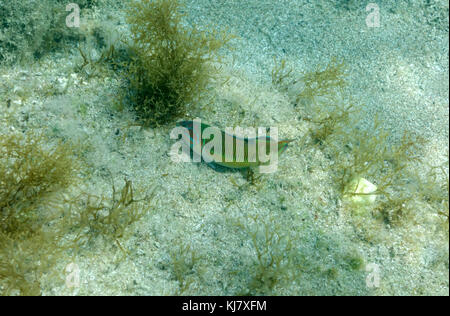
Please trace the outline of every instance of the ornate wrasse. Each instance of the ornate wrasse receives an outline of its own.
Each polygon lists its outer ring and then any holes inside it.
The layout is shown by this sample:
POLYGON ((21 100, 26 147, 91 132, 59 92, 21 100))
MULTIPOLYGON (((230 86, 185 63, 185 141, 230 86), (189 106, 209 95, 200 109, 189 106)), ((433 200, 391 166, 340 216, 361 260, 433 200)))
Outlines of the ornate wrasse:
POLYGON ((270 164, 269 160, 265 161, 261 161, 259 152, 260 148, 266 149, 265 155, 269 154, 272 144, 275 149, 278 158, 287 148, 288 144, 294 140, 283 140, 277 141, 268 136, 264 136, 251 138, 246 137, 242 138, 235 135, 229 134, 207 124, 197 122, 198 126, 194 128, 194 120, 186 121, 178 122, 177 126, 183 127, 187 129, 189 133, 189 146, 192 152, 200 156, 203 149, 211 139, 204 139, 202 136, 206 130, 211 128, 215 129, 220 136, 222 149, 220 155, 214 155, 214 149, 213 147, 210 154, 214 157, 212 163, 229 168, 238 168, 240 169, 252 167, 256 167, 270 164))

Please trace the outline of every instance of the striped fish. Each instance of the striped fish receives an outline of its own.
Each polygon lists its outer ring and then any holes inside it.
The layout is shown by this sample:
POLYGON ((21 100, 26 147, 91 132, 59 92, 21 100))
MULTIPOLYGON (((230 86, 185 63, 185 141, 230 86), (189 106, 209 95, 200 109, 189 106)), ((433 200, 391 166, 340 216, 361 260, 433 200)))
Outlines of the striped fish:
MULTIPOLYGON (((274 141, 270 136, 251 138, 246 137, 242 138, 235 135, 232 135, 213 127, 220 134, 222 138, 221 142, 222 146, 222 150, 220 155, 214 155, 214 150, 211 151, 212 159, 212 163, 228 168, 236 168, 238 169, 251 168, 270 164, 270 160, 264 162, 260 161, 259 152, 259 145, 264 146, 261 142, 265 142, 266 152, 265 154, 269 159, 270 147, 274 141), (227 142, 231 142, 232 139, 233 146, 226 146, 227 142), (226 152, 227 148, 232 148, 232 152, 226 152), (238 147, 238 141, 243 148, 244 149, 238 147), (257 150, 248 150, 253 149, 257 150)), ((177 125, 186 128, 189 132, 189 146, 193 154, 197 155, 199 157, 201 156, 201 152, 205 145, 212 140, 208 139, 203 139, 198 135, 194 129, 194 121, 186 121, 178 122, 177 125)), ((294 140, 282 140, 277 142, 276 147, 278 158, 287 148, 289 143, 294 140)), ((212 127, 211 126, 202 122, 197 129, 204 135, 205 130, 212 127)))

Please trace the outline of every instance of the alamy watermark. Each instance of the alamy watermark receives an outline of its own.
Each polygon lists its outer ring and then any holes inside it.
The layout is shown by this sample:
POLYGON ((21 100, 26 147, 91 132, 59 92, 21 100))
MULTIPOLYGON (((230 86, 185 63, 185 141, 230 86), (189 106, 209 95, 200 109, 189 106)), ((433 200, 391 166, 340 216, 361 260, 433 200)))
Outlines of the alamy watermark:
POLYGON ((77 264, 76 264, 72 262, 67 265, 65 270, 67 274, 65 283, 67 288, 79 288, 80 286, 80 270, 77 264))
POLYGON ((213 162, 217 164, 235 168, 250 166, 258 166, 260 173, 272 173, 277 170, 279 149, 278 134, 278 129, 272 126, 269 130, 270 137, 267 133, 267 128, 261 127, 255 128, 227 127, 223 133, 220 129, 202 124, 200 119, 195 119, 192 121, 185 121, 171 131, 170 138, 178 140, 172 146, 169 154, 173 162, 201 162, 202 160, 208 163, 213 162))
POLYGON ((66 16, 66 26, 70 28, 79 27, 80 27, 80 8, 78 4, 74 3, 70 3, 66 5, 66 11, 71 12, 71 13, 66 16))
MULTIPOLYGON (((369 12, 365 20, 367 27, 373 28, 374 27, 380 27, 380 9, 377 3, 368 3, 366 7, 366 12, 369 12)), ((70 3, 66 5, 66 11, 71 12, 66 18, 66 26, 70 28, 80 27, 80 6, 76 3, 70 3)))
POLYGON ((380 27, 380 11, 379 6, 375 3, 369 3, 366 7, 366 12, 371 12, 367 15, 366 19, 366 23, 367 27, 371 28, 376 27, 380 27))
POLYGON ((373 263, 369 263, 366 267, 366 272, 368 273, 366 279, 366 286, 369 288, 379 288, 380 286, 380 268, 378 264, 373 263))

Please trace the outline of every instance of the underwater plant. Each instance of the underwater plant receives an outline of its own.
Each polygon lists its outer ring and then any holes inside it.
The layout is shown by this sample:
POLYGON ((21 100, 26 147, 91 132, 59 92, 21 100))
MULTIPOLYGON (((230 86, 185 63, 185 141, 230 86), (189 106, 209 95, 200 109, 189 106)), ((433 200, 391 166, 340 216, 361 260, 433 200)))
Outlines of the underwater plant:
POLYGON ((66 10, 66 1, 56 0, 43 0, 39 1, 27 0, 20 1, 8 0, 0 1, 0 64, 9 64, 23 60, 31 60, 38 58, 52 50, 72 41, 82 39, 84 35, 76 28, 71 28, 67 27, 65 21, 67 13, 66 10))
POLYGON ((330 62, 324 67, 317 66, 315 70, 303 72, 297 76, 292 69, 283 58, 278 64, 275 60, 275 65, 272 71, 272 82, 275 87, 281 91, 285 92, 289 95, 294 106, 301 115, 302 119, 310 123, 310 135, 314 144, 322 145, 328 137, 338 133, 347 126, 355 123, 357 119, 355 115, 359 110, 354 101, 344 99, 344 88, 347 84, 345 79, 347 75, 344 62, 338 63, 336 58, 332 58, 330 62))
POLYGON ((317 101, 312 103, 305 111, 307 113, 305 117, 303 117, 304 120, 311 123, 310 132, 310 136, 314 144, 322 145, 328 141, 330 137, 334 137, 338 134, 354 121, 354 114, 358 111, 353 103, 346 103, 335 99, 332 101, 317 101))
POLYGON ((32 296, 41 295, 41 281, 44 275, 50 271, 55 265, 58 259, 63 257, 64 248, 60 246, 61 236, 56 232, 50 232, 42 226, 31 232, 17 232, 13 235, 4 232, 0 232, 0 295, 17 295, 32 296))
POLYGON ((217 72, 211 63, 219 61, 218 50, 227 45, 232 37, 225 32, 220 32, 213 30, 202 30, 197 26, 187 27, 184 22, 183 3, 179 0, 145 0, 132 2, 129 7, 127 20, 130 25, 134 43, 130 47, 132 59, 127 66, 127 78, 129 85, 126 96, 132 105, 143 125, 155 125, 168 123, 185 115, 187 108, 200 98, 217 72))
POLYGON ((110 244, 114 243, 126 254, 129 252, 121 245, 120 241, 126 234, 130 226, 144 217, 152 209, 151 201, 153 197, 153 192, 142 199, 135 199, 135 195, 132 183, 132 181, 126 179, 123 188, 117 192, 113 183, 112 188, 112 192, 111 196, 103 195, 99 196, 87 193, 83 193, 79 196, 67 200, 64 202, 70 206, 65 209, 66 215, 69 219, 70 229, 72 232, 72 242, 75 247, 86 245, 94 239, 100 237, 105 242, 110 244))
POLYGON ((437 166, 431 166, 423 179, 416 182, 419 182, 419 194, 422 200, 426 202, 436 213, 444 219, 447 225, 447 229, 448 231, 449 215, 449 173, 448 168, 449 166, 448 155, 447 151, 447 161, 437 166))
POLYGON ((346 98, 345 85, 346 70, 344 64, 332 59, 328 65, 295 77, 292 70, 284 60, 275 65, 272 74, 272 81, 277 88, 290 94, 297 110, 302 114, 301 119, 309 123, 309 131, 307 135, 310 141, 307 145, 311 144, 323 151, 330 160, 336 187, 346 205, 353 209, 354 213, 363 213, 371 208, 387 222, 397 222, 411 212, 409 202, 419 195, 431 196, 430 200, 440 201, 445 208, 439 208, 439 214, 446 214, 445 207, 446 203, 443 194, 437 192, 445 191, 445 185, 435 186, 436 180, 445 177, 445 168, 431 168, 435 172, 440 171, 444 176, 438 177, 431 175, 427 176, 429 180, 424 182, 423 177, 414 176, 411 172, 415 164, 421 163, 420 152, 425 143, 424 139, 406 132, 400 140, 394 143, 389 132, 381 127, 380 121, 376 117, 369 127, 361 127, 360 107, 350 98, 346 98), (411 185, 418 182, 422 185, 411 185))
POLYGON ((323 70, 319 67, 314 71, 310 72, 306 72, 301 76, 301 80, 304 85, 304 87, 295 99, 297 103, 301 100, 313 100, 319 97, 329 96, 334 94, 346 85, 345 79, 346 75, 345 70, 345 64, 337 62, 336 58, 333 58, 327 66, 323 70))
POLYGON ((275 67, 272 70, 272 85, 282 90, 286 88, 287 82, 292 74, 293 70, 292 68, 288 68, 285 59, 283 59, 279 62, 274 58, 275 67))
POLYGON ((122 190, 117 192, 113 184, 111 197, 105 194, 98 196, 88 193, 74 194, 69 188, 77 188, 80 178, 78 174, 82 169, 81 163, 75 158, 73 146, 60 142, 53 142, 46 137, 30 132, 26 134, 12 132, 8 134, 0 134, 0 295, 42 295, 42 281, 49 278, 56 284, 63 279, 53 270, 57 262, 66 259, 69 252, 76 255, 80 249, 95 238, 100 238, 111 244, 116 244, 123 252, 127 253, 120 242, 126 235, 131 225, 141 219, 152 207, 148 202, 154 195, 150 195, 142 200, 136 199, 131 180, 126 180, 122 190))
POLYGON ((78 47, 78 50, 83 60, 82 64, 81 64, 76 67, 76 71, 84 75, 88 80, 92 77, 100 75, 103 70, 104 72, 105 66, 118 67, 120 63, 118 55, 116 51, 115 44, 111 44, 102 50, 101 54, 98 58, 94 58, 89 52, 83 50, 82 48, 78 47))
POLYGON ((64 225, 55 224, 61 216, 53 206, 58 203, 58 197, 55 193, 76 182, 79 165, 73 156, 71 147, 63 143, 52 145, 45 136, 33 134, 10 133, 0 135, 0 293, 4 295, 40 295, 40 279, 55 263, 64 250, 60 243, 64 235, 64 225))
POLYGON ((194 273, 197 272, 196 270, 200 264, 201 259, 202 259, 197 250, 195 249, 189 244, 180 240, 181 239, 176 239, 171 243, 175 246, 169 251, 170 261, 170 265, 173 277, 178 283, 178 287, 176 291, 175 295, 182 295, 186 293, 191 285, 194 281, 194 273))
POLYGON ((19 133, 0 134, 0 231, 13 234, 18 231, 27 231, 32 230, 32 226, 24 226, 36 215, 34 209, 36 204, 40 203, 48 194, 57 190, 66 188, 77 180, 76 171, 80 168, 77 162, 73 157, 72 148, 68 145, 60 143, 52 147, 48 147, 48 140, 45 136, 35 134, 23 135, 19 133))
POLYGON ((294 237, 282 229, 275 216, 269 216, 269 218, 263 218, 258 215, 248 216, 248 220, 240 220, 234 223, 249 239, 250 244, 255 256, 251 261, 253 263, 241 271, 233 273, 241 273, 245 270, 245 287, 239 295, 273 295, 276 286, 281 286, 284 282, 297 279, 301 270, 299 264, 294 257, 295 249, 294 237))
POLYGON ((402 138, 395 143, 389 143, 388 138, 391 134, 380 127, 377 119, 374 128, 370 130, 347 131, 340 134, 336 141, 329 145, 326 150, 334 161, 333 165, 335 181, 344 200, 357 203, 349 203, 354 210, 363 210, 367 204, 372 204, 386 219, 394 214, 400 215, 407 200, 411 199, 411 195, 417 192, 408 184, 412 180, 410 169, 414 163, 421 163, 420 152, 424 145, 424 141, 421 137, 405 132, 402 138), (363 184, 373 188, 369 190, 361 190, 363 184), (375 204, 375 198, 378 199, 375 204))
POLYGON ((336 58, 332 58, 330 62, 324 67, 317 66, 315 70, 302 72, 298 75, 294 73, 292 68, 288 67, 286 60, 282 59, 278 64, 275 60, 275 65, 272 71, 272 82, 274 86, 283 91, 288 91, 292 94, 295 107, 299 104, 303 106, 308 105, 319 98, 333 97, 345 87, 346 83, 346 68, 344 62, 338 62, 336 58))

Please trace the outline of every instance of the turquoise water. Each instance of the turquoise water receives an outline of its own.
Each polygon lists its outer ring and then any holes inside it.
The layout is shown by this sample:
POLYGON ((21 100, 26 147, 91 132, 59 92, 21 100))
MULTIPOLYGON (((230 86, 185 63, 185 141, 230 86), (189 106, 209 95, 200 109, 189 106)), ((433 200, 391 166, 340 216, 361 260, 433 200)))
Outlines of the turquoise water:
POLYGON ((209 78, 204 85, 192 85, 184 66, 191 65, 196 46, 187 41, 155 41, 140 46, 128 18, 129 1, 81 1, 67 10, 63 1, 24 1, 18 4, 6 0, 0 3, 0 142, 0 212, 0 293, 9 295, 448 295, 448 252, 448 1, 287 1, 251 0, 245 1, 191 0, 176 12, 183 13, 179 26, 193 42, 201 40, 192 30, 223 31, 232 39, 197 70, 209 78), (263 172, 261 168, 243 169, 191 161, 189 152, 182 160, 174 149, 178 139, 172 136, 177 121, 197 119, 220 130, 239 127, 277 131, 277 138, 293 140, 278 158, 275 172, 263 172), (153 75, 144 77, 149 83, 160 77, 150 56, 169 43, 189 49, 181 60, 163 59, 175 75, 169 86, 134 90, 132 65, 153 75), (182 99, 181 87, 193 87, 193 97, 180 105, 180 115, 146 125, 147 119, 157 117, 154 95, 166 100, 182 99), (50 164, 67 156, 51 155, 63 143, 72 162, 64 166, 50 164), (149 98, 148 115, 145 119, 132 98, 137 95, 149 98), (49 175, 29 179, 40 170, 49 175), (141 58, 149 63, 131 64, 141 58))

